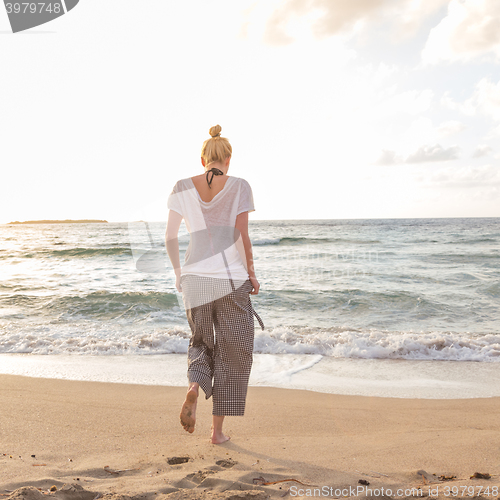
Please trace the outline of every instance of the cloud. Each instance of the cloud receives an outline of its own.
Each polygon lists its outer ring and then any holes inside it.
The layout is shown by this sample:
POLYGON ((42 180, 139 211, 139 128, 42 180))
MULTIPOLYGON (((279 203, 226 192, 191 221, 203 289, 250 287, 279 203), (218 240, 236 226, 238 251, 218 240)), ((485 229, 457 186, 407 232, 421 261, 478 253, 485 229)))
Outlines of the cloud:
POLYGON ((305 22, 309 29, 318 39, 343 33, 351 34, 361 30, 366 26, 382 22, 391 24, 398 39, 413 36, 426 18, 450 0, 283 0, 274 9, 267 20, 264 38, 265 42, 272 45, 283 45, 292 43, 295 38, 290 32, 293 25, 298 22, 305 22))
POLYGON ((380 100, 378 103, 373 106, 373 113, 379 117, 389 117, 405 113, 410 115, 419 116, 428 111, 431 107, 432 102, 434 98, 434 92, 428 88, 423 90, 412 90, 401 92, 380 100))
POLYGON ((456 134, 464 130, 467 127, 462 122, 455 120, 451 120, 446 122, 441 123, 437 128, 437 132, 440 137, 448 137, 456 134))
POLYGON ((422 146, 414 153, 407 157, 405 163, 413 163, 436 162, 448 161, 457 159, 460 148, 456 145, 446 149, 437 143, 435 146, 422 146))
POLYGON ((477 83, 472 96, 468 99, 461 103, 454 101, 447 92, 441 100, 441 104, 449 109, 457 110, 465 115, 470 116, 481 114, 489 116, 496 121, 500 121, 500 81, 496 84, 492 82, 487 78, 483 78, 477 83))
POLYGON ((439 144, 442 140, 459 133, 466 129, 466 126, 461 122, 457 120, 451 120, 439 123, 437 126, 431 119, 424 116, 417 116, 409 125, 407 129, 402 131, 396 136, 387 136, 386 139, 385 147, 382 151, 378 150, 378 155, 373 163, 375 165, 391 165, 409 163, 413 163, 446 161, 456 159, 460 150, 457 146, 450 147, 445 149, 439 144), (435 144, 435 146, 429 146, 429 144, 435 144))
MULTIPOLYGON (((434 144, 439 143, 453 135, 457 134, 466 128, 464 124, 458 121, 451 121, 443 122, 437 125, 429 118, 418 114, 417 117, 411 122, 406 130, 402 130, 397 139, 397 149, 407 156, 412 153, 423 144, 434 144)), ((391 149, 396 149, 394 142, 391 149)))
POLYGON ((478 145, 475 150, 472 156, 474 158, 478 158, 486 156, 490 153, 494 151, 493 150, 490 146, 486 145, 478 145))
POLYGON ((389 150, 383 150, 379 157, 375 162, 374 164, 377 165, 381 166, 394 165, 400 163, 401 163, 401 157, 397 156, 395 151, 389 150))
POLYGON ((490 165, 486 165, 478 167, 471 167, 471 166, 459 168, 446 167, 433 172, 426 176, 424 182, 428 187, 465 188, 487 187, 500 186, 500 168, 490 165))
POLYGON ((389 0, 288 0, 283 2, 276 8, 267 21, 266 30, 264 37, 265 42, 272 45, 282 45, 292 43, 294 38, 287 33, 290 25, 294 20, 302 19, 307 21, 312 32, 319 37, 337 34, 351 27, 356 23, 365 20, 368 16, 373 15, 385 4, 389 3, 389 0))
POLYGON ((499 125, 490 130, 489 132, 485 138, 486 139, 488 140, 493 139, 497 141, 498 141, 498 137, 500 137, 500 125, 499 125))
POLYGON ((475 105, 477 110, 478 110, 484 114, 491 116, 495 121, 500 121, 500 81, 496 84, 485 78, 480 81, 477 85, 474 94, 470 99, 471 105, 475 105))
POLYGON ((447 15, 430 33, 422 54, 423 62, 429 64, 436 64, 442 61, 454 62, 458 61, 465 62, 475 58, 485 57, 496 60, 500 60, 500 10, 498 0, 450 0, 447 15))
POLYGON ((396 26, 396 32, 399 39, 404 39, 415 35, 425 20, 431 15, 444 6, 448 4, 449 0, 411 0, 406 2, 402 1, 397 1, 392 3, 393 8, 391 13, 393 16, 393 20, 396 26))
POLYGON ((388 149, 384 149, 374 163, 376 165, 383 166, 407 163, 408 164, 449 161, 458 159, 460 149, 458 146, 454 146, 447 148, 443 148, 439 143, 434 146, 421 146, 413 153, 404 158, 395 151, 388 149))

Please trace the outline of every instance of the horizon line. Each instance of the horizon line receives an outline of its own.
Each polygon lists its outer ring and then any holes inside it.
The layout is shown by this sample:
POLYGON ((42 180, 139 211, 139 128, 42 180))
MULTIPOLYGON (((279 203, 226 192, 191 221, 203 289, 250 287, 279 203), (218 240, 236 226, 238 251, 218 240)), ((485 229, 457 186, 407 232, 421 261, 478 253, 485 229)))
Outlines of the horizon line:
MULTIPOLYGON (((436 217, 366 217, 344 218, 284 218, 262 219, 252 219, 248 222, 286 221, 315 221, 322 220, 326 221, 333 220, 383 220, 426 219, 483 219, 487 218, 490 219, 500 218, 500 214, 499 216, 458 216, 436 217)), ((45 223, 46 224, 77 223, 86 224, 84 223, 103 224, 143 222, 167 222, 167 220, 132 220, 124 221, 100 219, 44 219, 21 221, 1 222, 0 225, 8 225, 37 224, 45 223)))

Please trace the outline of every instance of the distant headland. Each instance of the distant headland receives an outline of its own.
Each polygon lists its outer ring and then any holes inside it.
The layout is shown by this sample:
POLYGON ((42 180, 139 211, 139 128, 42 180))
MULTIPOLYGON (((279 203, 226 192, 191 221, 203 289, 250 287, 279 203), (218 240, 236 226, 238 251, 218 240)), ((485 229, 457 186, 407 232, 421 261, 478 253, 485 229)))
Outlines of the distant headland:
POLYGON ((17 221, 10 222, 7 224, 51 224, 72 223, 80 223, 78 224, 87 223, 108 223, 108 221, 104 220, 82 219, 84 220, 71 220, 67 219, 65 220, 41 220, 25 221, 21 221, 23 222, 17 221))

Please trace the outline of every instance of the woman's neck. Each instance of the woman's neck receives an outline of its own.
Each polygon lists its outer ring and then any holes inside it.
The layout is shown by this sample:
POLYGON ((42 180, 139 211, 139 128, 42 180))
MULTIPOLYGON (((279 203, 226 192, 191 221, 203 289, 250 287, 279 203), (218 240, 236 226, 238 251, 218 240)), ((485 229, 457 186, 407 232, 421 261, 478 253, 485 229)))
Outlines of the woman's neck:
POLYGON ((229 167, 223 164, 222 162, 218 161, 206 165, 205 168, 205 173, 213 168, 216 168, 222 171, 224 175, 227 175, 227 172, 229 167))

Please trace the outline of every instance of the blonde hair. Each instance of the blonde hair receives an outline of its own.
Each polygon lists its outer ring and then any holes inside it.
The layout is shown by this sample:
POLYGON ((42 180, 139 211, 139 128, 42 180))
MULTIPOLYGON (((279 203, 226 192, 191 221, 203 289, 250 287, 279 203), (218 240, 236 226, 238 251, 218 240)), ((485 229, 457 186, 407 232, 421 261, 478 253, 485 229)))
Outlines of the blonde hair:
POLYGON ((222 129, 220 125, 212 126, 209 131, 211 138, 206 140, 203 144, 201 152, 201 157, 205 162, 205 166, 211 163, 219 161, 223 161, 232 156, 232 148, 228 140, 220 136, 221 131, 222 129))

